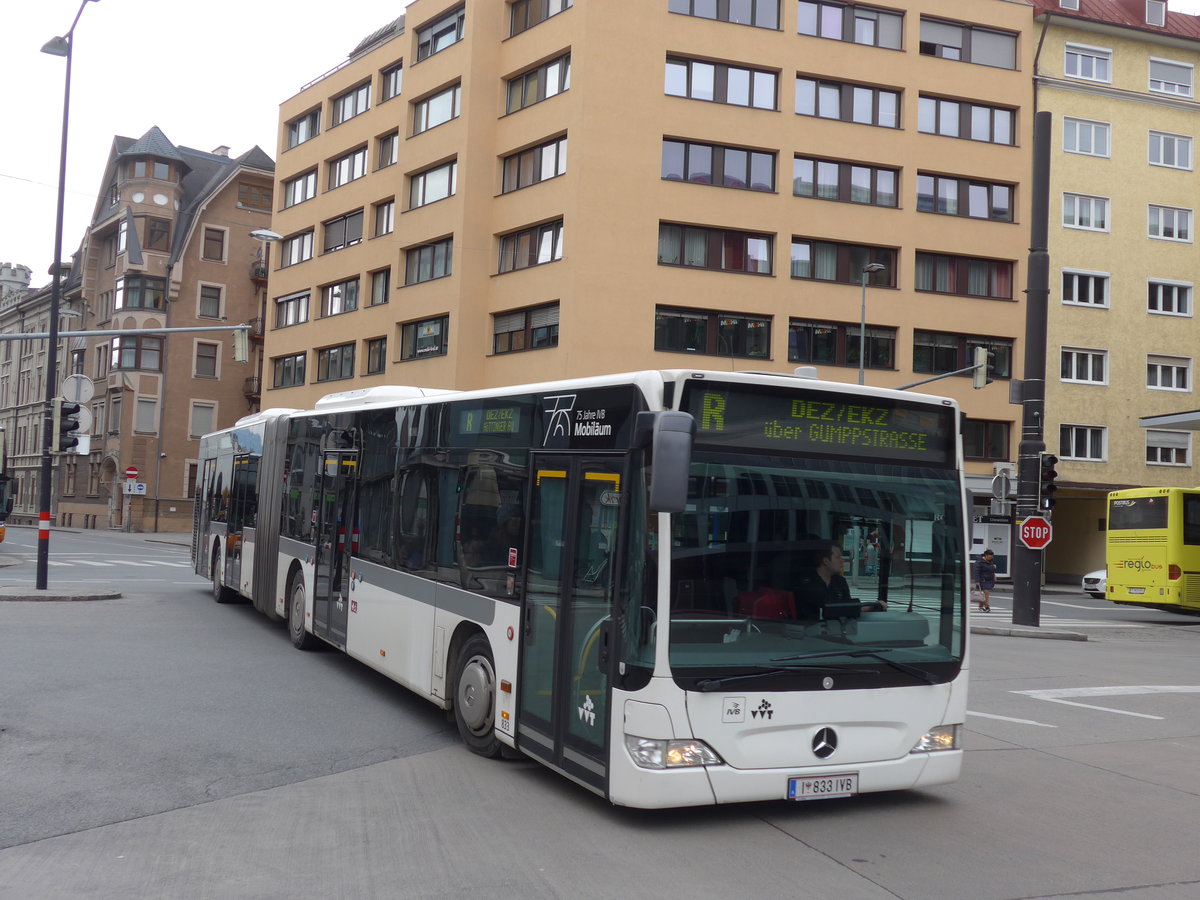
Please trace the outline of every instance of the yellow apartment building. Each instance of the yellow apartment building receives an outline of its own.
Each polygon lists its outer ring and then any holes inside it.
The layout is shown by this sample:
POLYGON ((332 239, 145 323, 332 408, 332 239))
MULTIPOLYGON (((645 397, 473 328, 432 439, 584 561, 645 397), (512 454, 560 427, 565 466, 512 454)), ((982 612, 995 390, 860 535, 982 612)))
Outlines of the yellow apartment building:
POLYGON ((281 104, 273 228, 283 239, 272 251, 263 406, 306 407, 327 393, 392 383, 463 389, 645 368, 688 366, 788 372, 810 364, 826 379, 898 387, 969 366, 976 346, 990 350, 992 385, 972 391, 970 375, 947 378, 925 389, 958 398, 969 415, 966 444, 978 522, 976 550, 996 545, 1005 572, 1010 521, 988 502, 995 468, 1015 459, 1020 408, 1009 404, 1009 380, 1022 374, 1035 36, 1032 5, 1024 0, 917 0, 901 5, 810 0, 415 0, 401 18, 369 36, 339 65, 281 104))
POLYGON ((1045 569, 1049 578, 1073 576, 1104 566, 1105 496, 1108 490, 1133 486, 1190 486, 1197 483, 1192 431, 1142 428, 1139 418, 1194 409, 1195 354, 1199 332, 1194 317, 1196 183, 1193 146, 1200 123, 1194 76, 1200 60, 1200 19, 1167 11, 1165 3, 1145 0, 1037 0, 1037 107, 1054 115, 1050 209, 1051 293, 1049 307, 1045 440, 1049 451, 1057 454, 1060 487, 1054 512, 1055 538, 1047 553, 1045 569))

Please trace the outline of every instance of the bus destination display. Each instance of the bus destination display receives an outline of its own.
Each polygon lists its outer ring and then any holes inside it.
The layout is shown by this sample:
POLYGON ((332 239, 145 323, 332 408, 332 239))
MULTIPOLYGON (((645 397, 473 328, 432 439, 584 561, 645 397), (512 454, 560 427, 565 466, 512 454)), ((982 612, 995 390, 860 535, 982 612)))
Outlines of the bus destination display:
POLYGON ((738 446, 761 451, 800 452, 870 458, 885 461, 920 462, 935 465, 948 465, 954 462, 954 427, 952 410, 924 406, 908 406, 879 398, 834 393, 801 391, 769 392, 761 388, 688 384, 682 408, 696 417, 698 445, 738 446))

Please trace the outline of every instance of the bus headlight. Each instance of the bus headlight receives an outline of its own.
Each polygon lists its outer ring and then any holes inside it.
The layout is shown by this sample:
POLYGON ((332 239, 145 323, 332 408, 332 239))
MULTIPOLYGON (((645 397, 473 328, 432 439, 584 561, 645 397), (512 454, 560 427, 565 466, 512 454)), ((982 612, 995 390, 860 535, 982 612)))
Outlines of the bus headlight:
POLYGON ((657 769, 721 765, 722 761, 718 755, 701 740, 656 740, 626 734, 625 741, 627 750, 636 764, 642 768, 657 769))
POLYGON ((919 753, 959 749, 959 733, 961 725, 941 725, 932 729, 921 737, 909 753, 919 753))

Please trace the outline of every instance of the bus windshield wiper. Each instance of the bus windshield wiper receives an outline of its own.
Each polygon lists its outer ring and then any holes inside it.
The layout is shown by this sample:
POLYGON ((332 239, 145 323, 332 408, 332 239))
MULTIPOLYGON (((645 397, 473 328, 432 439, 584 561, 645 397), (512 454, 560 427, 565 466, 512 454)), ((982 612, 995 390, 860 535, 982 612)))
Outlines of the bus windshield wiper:
POLYGON ((810 665, 796 665, 792 666, 759 666, 757 671, 718 678, 699 679, 696 683, 696 688, 703 692, 711 691, 730 683, 746 680, 763 678, 781 674, 792 674, 799 673, 810 674, 818 672, 829 673, 844 673, 848 672, 857 673, 869 672, 869 669, 810 665))
POLYGON ((912 665, 894 660, 885 655, 891 651, 885 647, 878 650, 860 648, 837 651, 827 651, 783 657, 771 658, 770 662, 789 662, 810 659, 834 657, 868 657, 876 659, 900 671, 918 678, 929 684, 935 684, 939 683, 928 671, 912 665))

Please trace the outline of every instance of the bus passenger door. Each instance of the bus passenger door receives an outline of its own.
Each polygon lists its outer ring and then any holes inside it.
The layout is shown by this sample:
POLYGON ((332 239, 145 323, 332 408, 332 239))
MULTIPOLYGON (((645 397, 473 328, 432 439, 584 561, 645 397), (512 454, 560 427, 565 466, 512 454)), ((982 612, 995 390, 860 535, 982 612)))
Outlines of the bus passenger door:
POLYGON ((345 645, 349 607, 349 578, 353 546, 357 539, 355 502, 358 453, 354 451, 325 451, 322 455, 322 471, 318 493, 319 500, 316 539, 313 610, 313 630, 315 634, 340 645, 345 645))
POLYGON ((534 455, 529 534, 526 546, 517 741, 520 748, 604 792, 607 772, 610 655, 614 640, 611 613, 616 588, 622 484, 620 460, 538 455, 534 455))

